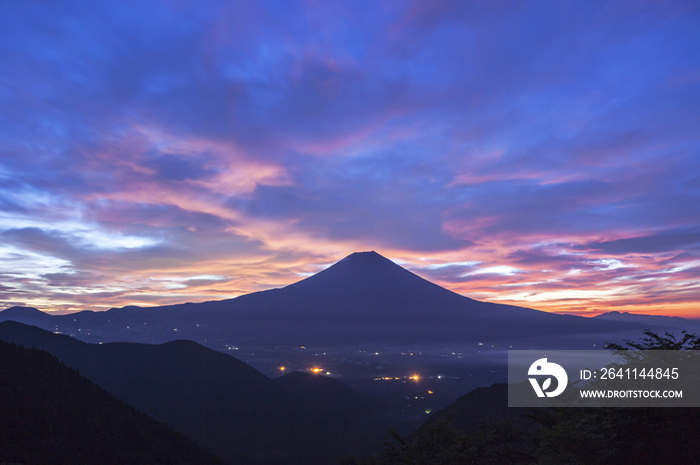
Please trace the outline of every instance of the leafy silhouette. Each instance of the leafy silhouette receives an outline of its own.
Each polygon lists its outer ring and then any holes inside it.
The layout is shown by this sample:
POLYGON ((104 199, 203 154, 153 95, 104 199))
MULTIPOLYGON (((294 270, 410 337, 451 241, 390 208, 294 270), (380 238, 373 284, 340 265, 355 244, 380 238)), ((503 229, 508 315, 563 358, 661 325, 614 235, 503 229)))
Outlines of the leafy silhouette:
MULTIPOLYGON (((450 416, 437 414, 440 419, 431 421, 409 440, 400 438, 375 457, 365 459, 349 457, 340 463, 347 465, 402 465, 525 464, 552 465, 556 464, 589 465, 618 464, 622 465, 700 463, 700 448, 697 444, 697 438, 700 434, 700 408, 544 408, 530 409, 528 415, 538 426, 519 426, 514 419, 503 419, 503 413, 508 401, 500 384, 488 388, 480 388, 465 396, 445 410, 450 416), (472 397, 484 400, 490 397, 491 412, 501 418, 494 421, 482 401, 465 405, 464 399, 472 397), (475 432, 475 411, 479 412, 483 419, 475 432)), ((640 351, 663 350, 694 351, 700 347, 700 337, 684 332, 678 338, 672 333, 657 334, 651 331, 644 331, 644 338, 639 342, 625 341, 627 347, 609 342, 608 348, 627 352, 630 357, 641 356, 640 351)))

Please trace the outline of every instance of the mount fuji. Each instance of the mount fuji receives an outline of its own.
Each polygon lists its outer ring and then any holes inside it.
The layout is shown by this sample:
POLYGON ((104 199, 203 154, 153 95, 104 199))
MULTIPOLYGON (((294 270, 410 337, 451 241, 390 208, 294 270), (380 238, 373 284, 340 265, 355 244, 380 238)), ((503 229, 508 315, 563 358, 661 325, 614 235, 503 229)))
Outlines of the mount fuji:
POLYGON ((553 314, 528 308, 477 301, 445 289, 412 273, 375 252, 357 252, 346 257, 319 273, 283 288, 257 292, 226 300, 153 307, 123 307, 101 312, 85 311, 68 315, 52 316, 31 308, 13 307, 0 312, 0 320, 14 320, 69 334, 87 342, 120 341, 159 343, 180 339, 190 339, 211 347, 222 342, 243 345, 292 346, 309 345, 324 346, 372 343, 377 344, 458 344, 484 340, 497 345, 526 340, 540 346, 545 343, 553 348, 590 348, 592 343, 637 336, 649 326, 646 322, 624 321, 553 314))

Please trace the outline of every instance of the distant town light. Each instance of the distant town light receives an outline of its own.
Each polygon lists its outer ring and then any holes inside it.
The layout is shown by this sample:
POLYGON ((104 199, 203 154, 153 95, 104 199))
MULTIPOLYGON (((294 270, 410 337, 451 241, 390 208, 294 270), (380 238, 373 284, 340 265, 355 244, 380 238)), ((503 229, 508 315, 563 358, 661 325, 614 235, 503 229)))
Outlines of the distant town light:
POLYGON ((284 366, 280 366, 279 369, 281 371, 285 371, 286 367, 284 366))

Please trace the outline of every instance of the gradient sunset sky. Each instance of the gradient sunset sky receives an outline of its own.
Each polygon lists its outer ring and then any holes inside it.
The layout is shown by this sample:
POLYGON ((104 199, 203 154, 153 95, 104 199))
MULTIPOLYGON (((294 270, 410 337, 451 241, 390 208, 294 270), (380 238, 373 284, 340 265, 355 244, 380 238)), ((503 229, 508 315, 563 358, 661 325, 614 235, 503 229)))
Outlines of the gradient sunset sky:
POLYGON ((170 1, 11 1, 0 4, 0 308, 26 304, 48 311, 100 310, 132 304, 153 305, 223 299, 289 284, 319 271, 353 251, 374 250, 423 277, 472 298, 565 313, 591 315, 611 310, 700 317, 700 4, 695 1, 268 1, 170 1))

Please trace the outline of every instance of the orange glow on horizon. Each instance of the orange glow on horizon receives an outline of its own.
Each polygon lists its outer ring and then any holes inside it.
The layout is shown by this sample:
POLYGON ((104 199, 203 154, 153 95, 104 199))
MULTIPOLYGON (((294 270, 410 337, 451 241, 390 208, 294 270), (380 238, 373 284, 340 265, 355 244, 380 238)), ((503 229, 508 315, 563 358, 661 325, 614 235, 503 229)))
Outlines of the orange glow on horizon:
MULTIPOLYGON (((106 269, 98 281, 92 283, 91 292, 77 290, 71 295, 42 296, 24 301, 23 305, 36 307, 43 311, 60 314, 86 310, 100 311, 131 305, 147 307, 227 299, 250 293, 292 284, 321 271, 353 251, 374 250, 417 275, 454 292, 477 300, 525 307, 548 312, 590 317, 613 311, 641 314, 700 318, 699 285, 686 270, 696 266, 695 262, 681 263, 672 269, 662 257, 632 255, 610 259, 587 257, 580 259, 582 268, 565 271, 547 268, 543 265, 526 265, 498 257, 507 257, 521 245, 504 244, 496 240, 466 251, 435 253, 428 257, 421 253, 342 242, 318 241, 296 232, 292 235, 282 234, 276 244, 283 244, 282 250, 296 250, 294 257, 275 260, 274 246, 266 255, 252 253, 231 258, 214 254, 187 263, 163 257, 157 260, 140 262, 141 269, 132 271, 128 276, 115 274, 106 269), (442 267, 447 267, 452 263, 460 264, 466 277, 462 282, 439 274, 442 267), (318 246, 312 253, 310 243, 318 246), (295 243, 305 244, 300 250, 295 243), (464 263, 479 263, 471 267, 464 263)), ((561 239, 573 243, 581 243, 593 239, 581 236, 561 239)), ((263 227, 272 235, 272 222, 263 227)), ((201 205, 189 205, 192 209, 202 211, 201 205)))
MULTIPOLYGON (((649 2, 604 10, 563 8, 556 14, 588 47, 572 47, 566 34, 550 34, 542 41, 537 29, 549 27, 546 3, 522 10, 496 5, 479 28, 451 27, 453 20, 468 20, 472 12, 431 2, 383 7, 370 24, 355 24, 365 5, 328 6, 321 13, 306 2, 280 16, 275 5, 236 9, 223 4, 164 2, 165 7, 91 15, 56 8, 52 35, 35 26, 33 8, 15 7, 25 37, 10 51, 14 71, 1 79, 12 92, 2 111, 14 123, 3 128, 0 198, 0 310, 29 306, 54 316, 138 306, 145 308, 198 304, 243 307, 251 294, 281 289, 311 277, 314 281, 296 287, 324 293, 344 285, 329 301, 313 296, 286 307, 304 314, 308 332, 326 327, 313 313, 347 331, 363 312, 332 300, 348 291, 375 300, 359 303, 368 311, 416 313, 416 320, 432 318, 441 301, 455 302, 444 314, 469 309, 471 300, 589 318, 612 312, 700 319, 700 226, 698 208, 700 162, 692 122, 697 120, 699 74, 686 54, 665 52, 696 50, 700 35, 692 26, 697 2, 649 2), (554 50, 567 50, 578 72, 542 71, 541 75, 502 72, 486 49, 501 49, 511 24, 533 24, 510 49, 526 67, 536 67, 554 50), (328 286, 315 276, 354 252, 375 251, 404 270, 358 268, 328 286), (194 44, 173 60, 157 28, 143 28, 134 41, 128 27, 138 17, 145 25, 167 16, 174 30, 194 44), (328 22, 322 42, 298 22, 328 22), (73 85, 71 60, 62 57, 80 56, 80 86, 73 85), (118 64, 128 86, 103 71, 105 63, 118 64), (446 56, 469 56, 444 67, 443 55, 424 52, 438 45, 446 56), (81 54, 82 40, 100 42, 100 54, 81 54), (638 61, 655 63, 653 78, 640 77, 638 61), (446 290, 427 285, 421 297, 421 283, 405 270, 446 290), (143 66, 146 57, 163 52, 165 58, 143 66), (619 86, 634 81, 620 101, 619 86), (86 105, 84 89, 98 89, 86 105), (343 32, 352 25, 359 40, 343 32), (598 37, 613 26, 616 34, 598 37)), ((308 346, 307 357, 274 371, 274 358, 267 359, 269 372, 326 373, 311 362, 332 363, 309 353, 321 347, 308 346)), ((363 347, 384 371, 386 355, 369 342, 363 347)), ((373 330, 391 332, 392 324, 379 317, 373 330)), ((309 339, 285 341, 295 353, 309 339)), ((408 383, 407 365, 391 374, 408 383)), ((281 299, 295 299, 293 290, 276 293, 281 299)))

